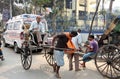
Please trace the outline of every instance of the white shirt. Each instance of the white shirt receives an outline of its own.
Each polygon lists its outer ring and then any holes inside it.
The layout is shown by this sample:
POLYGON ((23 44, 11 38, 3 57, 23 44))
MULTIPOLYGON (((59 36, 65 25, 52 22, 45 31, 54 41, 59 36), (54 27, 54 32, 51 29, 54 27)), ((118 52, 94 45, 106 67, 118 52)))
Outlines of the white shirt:
POLYGON ((76 49, 80 49, 79 48, 82 42, 81 34, 79 32, 78 35, 72 38, 72 41, 76 49))
POLYGON ((42 30, 41 30, 44 35, 48 30, 48 26, 46 21, 44 20, 41 21, 42 25, 42 30))
POLYGON ((29 29, 29 30, 38 31, 42 32, 43 24, 41 22, 37 23, 37 21, 33 21, 31 24, 30 28, 29 29))

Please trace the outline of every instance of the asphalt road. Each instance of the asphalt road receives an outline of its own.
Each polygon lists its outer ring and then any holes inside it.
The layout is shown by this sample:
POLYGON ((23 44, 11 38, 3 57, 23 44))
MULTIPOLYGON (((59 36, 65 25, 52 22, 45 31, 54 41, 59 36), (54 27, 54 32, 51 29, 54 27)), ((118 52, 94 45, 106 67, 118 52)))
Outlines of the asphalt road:
MULTIPOLYGON (((33 57, 32 65, 30 69, 28 70, 24 70, 21 64, 20 55, 21 54, 18 54, 14 53, 13 49, 11 48, 3 48, 4 55, 5 57, 5 61, 0 61, 0 79, 56 79, 55 74, 52 69, 53 68, 49 66, 46 61, 43 54, 37 53, 34 54, 33 57)), ((107 79, 103 77, 96 69, 95 64, 94 66, 94 61, 89 61, 91 62, 87 63, 87 67, 86 69, 82 69, 81 67, 81 71, 75 72, 74 70, 72 71, 68 71, 68 60, 66 54, 65 57, 65 66, 64 66, 60 69, 60 73, 62 77, 62 79, 107 79)))

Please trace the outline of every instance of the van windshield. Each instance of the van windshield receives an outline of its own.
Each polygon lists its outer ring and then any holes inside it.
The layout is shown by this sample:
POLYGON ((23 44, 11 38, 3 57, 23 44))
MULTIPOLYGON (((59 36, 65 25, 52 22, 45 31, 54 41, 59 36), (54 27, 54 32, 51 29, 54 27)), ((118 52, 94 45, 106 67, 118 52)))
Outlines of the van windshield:
POLYGON ((28 14, 24 15, 23 16, 24 19, 30 18, 35 20, 36 19, 36 15, 26 15, 28 14))
POLYGON ((32 21, 34 21, 36 19, 36 15, 26 15, 28 14, 24 15, 23 14, 24 24, 31 25, 32 21))
POLYGON ((24 21, 24 25, 25 24, 31 25, 32 21, 24 21))

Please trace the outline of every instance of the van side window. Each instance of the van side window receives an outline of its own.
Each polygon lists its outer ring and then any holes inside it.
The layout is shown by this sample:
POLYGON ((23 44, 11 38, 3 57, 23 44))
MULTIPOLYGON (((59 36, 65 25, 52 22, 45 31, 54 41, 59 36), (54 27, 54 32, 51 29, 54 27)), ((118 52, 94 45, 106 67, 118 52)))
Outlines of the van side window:
POLYGON ((13 23, 8 23, 8 27, 7 25, 8 30, 12 30, 13 29, 12 25, 13 27, 13 23))
POLYGON ((14 25, 13 29, 16 30, 18 30, 20 28, 21 22, 22 21, 16 21, 14 24, 14 25))
POLYGON ((4 28, 4 29, 8 29, 8 24, 6 24, 4 28))
POLYGON ((5 24, 4 28, 3 26, 3 31, 6 31, 8 28, 8 24, 5 24))

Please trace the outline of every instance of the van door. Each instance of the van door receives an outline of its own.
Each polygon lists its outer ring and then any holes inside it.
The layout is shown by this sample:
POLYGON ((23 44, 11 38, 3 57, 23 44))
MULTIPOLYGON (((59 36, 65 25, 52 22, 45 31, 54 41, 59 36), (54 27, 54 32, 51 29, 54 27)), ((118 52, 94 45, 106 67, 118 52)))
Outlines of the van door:
POLYGON ((13 44, 16 43, 17 43, 18 47, 21 43, 21 39, 22 41, 21 37, 21 33, 23 33, 22 26, 22 22, 20 21, 16 21, 14 22, 13 31, 13 36, 12 34, 13 40, 12 38, 13 44))
POLYGON ((13 27, 13 23, 12 22, 7 24, 6 23, 6 27, 5 25, 6 29, 3 36, 4 39, 7 44, 12 44, 12 36, 11 38, 13 27))

